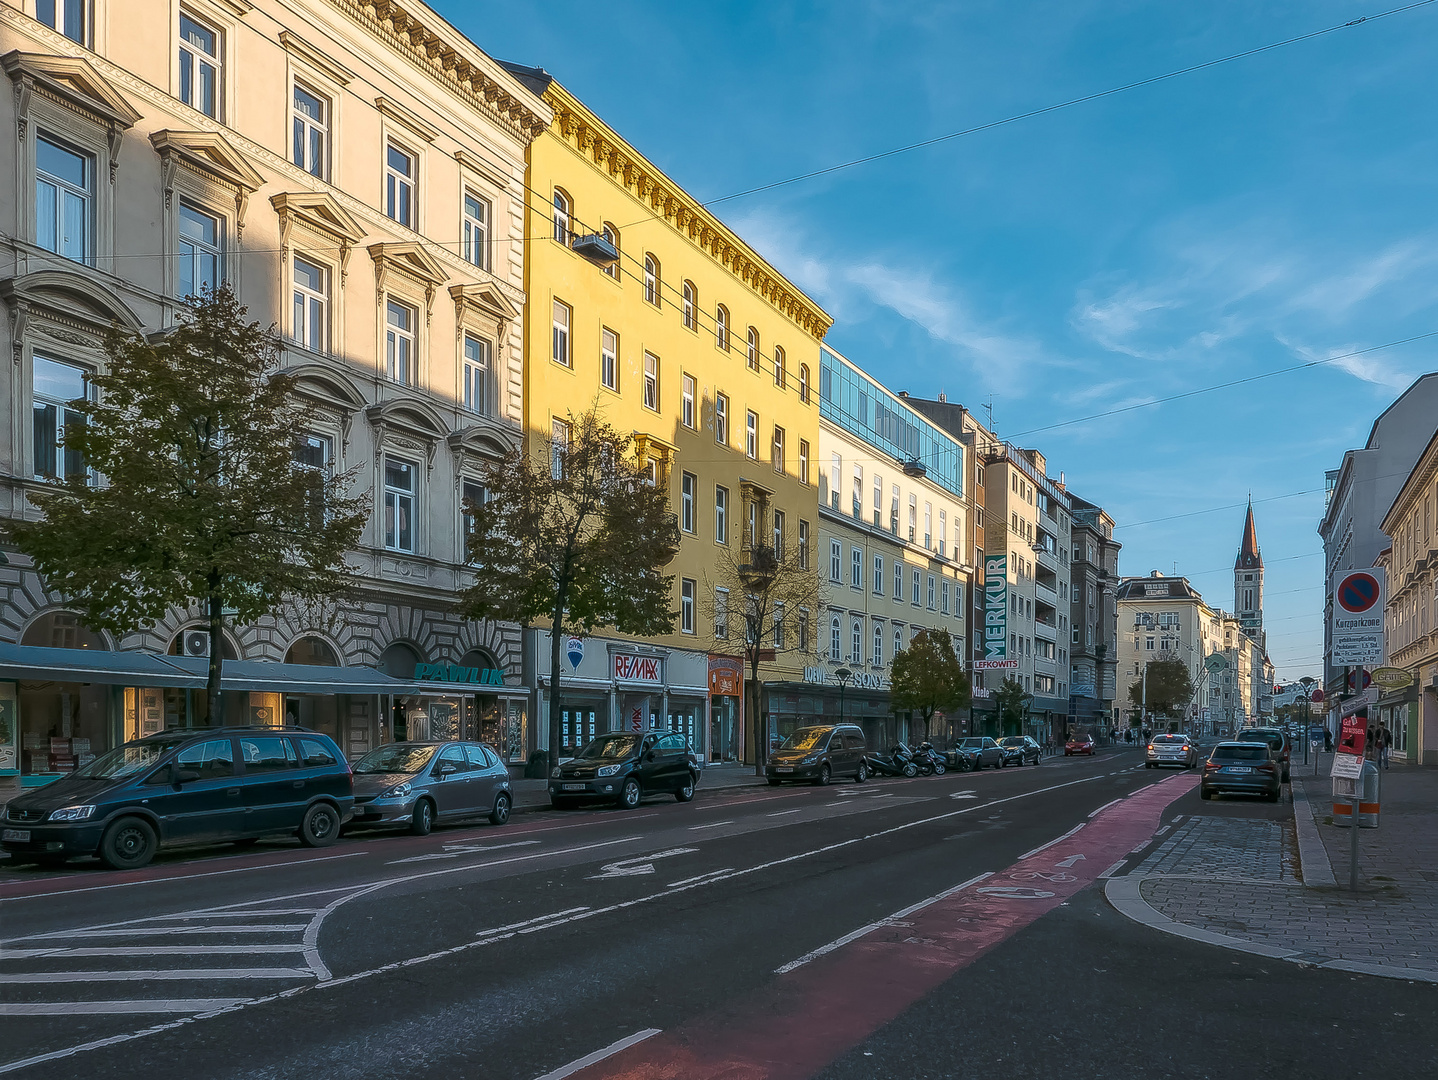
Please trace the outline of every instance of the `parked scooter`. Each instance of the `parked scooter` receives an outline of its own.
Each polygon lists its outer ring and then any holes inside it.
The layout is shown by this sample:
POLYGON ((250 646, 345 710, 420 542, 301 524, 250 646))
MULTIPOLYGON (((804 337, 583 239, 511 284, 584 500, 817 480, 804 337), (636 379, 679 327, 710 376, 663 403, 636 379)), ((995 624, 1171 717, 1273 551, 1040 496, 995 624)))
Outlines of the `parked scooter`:
POLYGON ((912 750, 904 743, 900 743, 895 749, 895 756, 902 756, 914 764, 920 776, 929 776, 934 774, 934 768, 932 762, 925 756, 919 754, 912 750))
POLYGON ((901 755, 899 747, 895 747, 888 756, 870 755, 866 758, 870 771, 876 775, 913 777, 918 774, 918 767, 907 755, 901 755))
POLYGON ((937 751, 930 742, 926 741, 920 744, 915 754, 915 762, 926 761, 930 765, 932 773, 936 775, 944 775, 947 770, 947 765, 943 754, 937 751))

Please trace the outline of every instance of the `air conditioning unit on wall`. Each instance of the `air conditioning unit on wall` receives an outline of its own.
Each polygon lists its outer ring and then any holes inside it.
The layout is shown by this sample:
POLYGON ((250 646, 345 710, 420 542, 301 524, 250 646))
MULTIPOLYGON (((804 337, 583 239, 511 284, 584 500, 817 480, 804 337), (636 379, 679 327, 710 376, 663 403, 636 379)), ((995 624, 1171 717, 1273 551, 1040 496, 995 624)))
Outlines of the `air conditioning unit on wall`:
POLYGON ((208 657, 210 653, 210 638, 207 632, 199 630, 189 630, 184 633, 182 642, 183 654, 189 657, 208 657))

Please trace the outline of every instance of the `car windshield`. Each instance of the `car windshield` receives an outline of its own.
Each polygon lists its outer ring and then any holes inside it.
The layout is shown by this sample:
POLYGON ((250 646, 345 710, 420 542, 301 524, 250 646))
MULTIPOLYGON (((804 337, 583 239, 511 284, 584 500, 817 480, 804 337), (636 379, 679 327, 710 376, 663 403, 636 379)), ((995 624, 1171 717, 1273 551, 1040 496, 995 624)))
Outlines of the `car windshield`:
POLYGON ((390 744, 373 750, 358 761, 353 768, 354 774, 412 774, 420 772, 430 761, 438 747, 431 745, 390 744))
POLYGON ((1026 744, 1023 737, 1014 737, 1010 736, 999 740, 1001 745, 1011 747, 1020 747, 1026 744))
POLYGON ((1252 760, 1257 761, 1266 760, 1268 755, 1266 749, 1261 746, 1248 746, 1220 745, 1213 750, 1212 760, 1239 760, 1243 761, 1252 760))
POLYGON ((623 759, 631 754, 638 740, 638 736, 630 734, 616 734, 594 738, 575 755, 577 759, 623 759))
POLYGON ((780 748, 799 751, 809 751, 822 744, 827 737, 830 729, 816 727, 799 729, 792 733, 783 743, 780 748))
POLYGON ((1281 733, 1253 730, 1241 733, 1237 737, 1239 741, 1250 742, 1263 742, 1275 746, 1281 746, 1283 737, 1281 733))
POLYGON ((963 739, 961 745, 966 748, 982 748, 984 741, 982 737, 972 737, 963 739))
POLYGON ((74 775, 85 778, 118 781, 145 770, 157 762, 160 757, 186 740, 182 738, 167 740, 136 742, 119 747, 97 758, 85 766, 75 771, 74 775))

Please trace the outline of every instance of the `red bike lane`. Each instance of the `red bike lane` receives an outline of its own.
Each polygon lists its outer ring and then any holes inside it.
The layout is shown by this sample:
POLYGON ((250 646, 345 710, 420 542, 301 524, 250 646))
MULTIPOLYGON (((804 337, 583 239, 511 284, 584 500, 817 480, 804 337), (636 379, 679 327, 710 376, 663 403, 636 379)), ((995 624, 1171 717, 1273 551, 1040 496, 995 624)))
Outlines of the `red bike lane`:
POLYGON ((996 873, 966 883, 860 930, 778 969, 777 978, 749 998, 704 1014, 677 1028, 647 1038, 569 1075, 580 1080, 796 1080, 814 1075, 962 969, 1099 879, 1103 872, 1153 837, 1166 808, 1197 784, 1197 777, 1182 774, 1151 785, 1103 809, 1091 821, 996 873))

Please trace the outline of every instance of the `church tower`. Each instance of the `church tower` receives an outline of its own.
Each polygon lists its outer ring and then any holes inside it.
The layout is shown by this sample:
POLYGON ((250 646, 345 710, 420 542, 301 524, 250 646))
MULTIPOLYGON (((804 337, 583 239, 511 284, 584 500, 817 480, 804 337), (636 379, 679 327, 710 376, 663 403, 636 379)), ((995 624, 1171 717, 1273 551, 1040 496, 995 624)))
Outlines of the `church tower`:
POLYGON ((1234 573, 1235 593, 1234 608, 1244 632, 1265 647, 1265 636, 1263 626, 1263 609, 1264 567, 1257 540, 1251 498, 1248 505, 1241 547, 1236 559, 1234 573))

